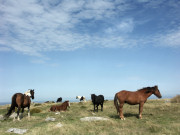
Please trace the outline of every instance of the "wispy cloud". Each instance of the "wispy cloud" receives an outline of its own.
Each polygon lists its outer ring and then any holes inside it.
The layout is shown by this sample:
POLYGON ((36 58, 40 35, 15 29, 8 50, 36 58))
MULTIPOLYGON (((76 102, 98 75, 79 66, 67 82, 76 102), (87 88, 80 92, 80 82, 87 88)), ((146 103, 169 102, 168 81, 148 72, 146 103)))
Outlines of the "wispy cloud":
POLYGON ((169 31, 168 33, 160 35, 157 36, 157 42, 160 44, 158 45, 165 46, 169 47, 167 46, 172 47, 180 47, 180 29, 176 29, 176 30, 169 31))
MULTIPOLYGON (((129 2, 122 0, 118 1, 98 0, 97 1, 91 0, 88 1, 84 0, 78 0, 80 1, 72 0, 69 1, 63 0, 62 1, 58 0, 54 1, 48 0, 39 1, 35 0, 28 0, 24 1, 16 0, 17 1, 11 0, 7 1, 1 0, 0 3, 0 47, 1 45, 0 51, 7 51, 11 50, 20 52, 27 55, 42 56, 43 53, 49 51, 70 51, 85 47, 101 47, 105 48, 128 47, 136 46, 142 43, 143 40, 144 44, 153 38, 159 37, 159 39, 169 44, 168 45, 172 47, 179 45, 179 31, 160 36, 160 34, 155 35, 150 38, 146 38, 131 36, 136 33, 135 28, 136 30, 138 24, 134 21, 135 17, 133 16, 127 16, 127 12, 131 10, 136 9, 136 5, 132 6, 129 2)), ((147 5, 159 6, 159 2, 153 3, 147 0, 138 0, 139 3, 144 3, 147 5)))
POLYGON ((119 23, 115 25, 113 25, 105 30, 106 33, 111 34, 117 33, 120 34, 131 33, 133 31, 135 24, 136 23, 134 23, 132 18, 127 18, 129 19, 125 19, 123 20, 119 23))

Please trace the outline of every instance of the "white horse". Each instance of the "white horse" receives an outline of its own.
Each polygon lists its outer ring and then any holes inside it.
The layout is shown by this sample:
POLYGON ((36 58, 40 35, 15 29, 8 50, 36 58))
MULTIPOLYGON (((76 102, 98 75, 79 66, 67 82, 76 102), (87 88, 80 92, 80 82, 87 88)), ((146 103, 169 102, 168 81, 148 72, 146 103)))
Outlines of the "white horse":
POLYGON ((81 103, 81 101, 86 102, 86 100, 85 96, 75 96, 77 97, 75 98, 80 100, 81 103))

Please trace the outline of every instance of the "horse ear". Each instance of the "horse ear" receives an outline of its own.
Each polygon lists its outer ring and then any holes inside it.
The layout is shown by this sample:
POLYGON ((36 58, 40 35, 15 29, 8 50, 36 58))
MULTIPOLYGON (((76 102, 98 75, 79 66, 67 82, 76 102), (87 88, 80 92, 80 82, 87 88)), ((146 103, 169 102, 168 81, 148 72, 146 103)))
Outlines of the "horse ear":
POLYGON ((157 90, 158 88, 158 86, 156 84, 154 87, 154 90, 157 90))

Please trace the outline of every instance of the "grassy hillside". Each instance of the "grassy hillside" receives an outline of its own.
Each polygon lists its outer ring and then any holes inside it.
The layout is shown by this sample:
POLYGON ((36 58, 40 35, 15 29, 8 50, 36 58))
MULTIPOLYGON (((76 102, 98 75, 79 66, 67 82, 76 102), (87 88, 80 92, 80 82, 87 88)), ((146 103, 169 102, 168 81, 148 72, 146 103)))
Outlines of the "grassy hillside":
MULTIPOLYGON (((164 99, 160 100, 149 100, 145 103, 143 111, 143 119, 141 120, 137 118, 138 114, 138 105, 132 106, 125 104, 123 109, 124 115, 127 119, 124 121, 120 120, 117 114, 114 106, 112 101, 106 101, 104 105, 104 110, 102 113, 99 109, 99 112, 93 112, 93 104, 89 101, 85 103, 71 103, 71 107, 65 112, 61 112, 60 114, 56 114, 53 112, 48 112, 51 105, 57 103, 53 103, 33 104, 31 106, 31 116, 30 120, 27 116, 27 111, 25 111, 24 116, 21 121, 14 121, 11 119, 0 121, 0 134, 3 135, 14 134, 5 132, 10 128, 28 129, 26 135, 51 135, 49 134, 58 135, 62 134, 69 135, 76 135, 80 134, 85 135, 91 134, 98 135, 96 134, 102 135, 106 135, 110 134, 115 135, 121 134, 122 135, 131 135, 131 134, 135 135, 154 134, 158 135, 167 134, 172 134, 176 135, 180 133, 180 103, 172 103, 168 102, 164 99), (80 118, 89 117, 92 116, 108 118, 110 120, 104 121, 92 121, 90 122, 80 121, 80 118), (48 117, 52 117, 57 119, 55 121, 47 122, 44 120, 48 117), (64 126, 60 127, 55 127, 59 122, 64 126)), ((0 106, 0 115, 4 115, 7 111, 7 109, 10 105, 0 106)))

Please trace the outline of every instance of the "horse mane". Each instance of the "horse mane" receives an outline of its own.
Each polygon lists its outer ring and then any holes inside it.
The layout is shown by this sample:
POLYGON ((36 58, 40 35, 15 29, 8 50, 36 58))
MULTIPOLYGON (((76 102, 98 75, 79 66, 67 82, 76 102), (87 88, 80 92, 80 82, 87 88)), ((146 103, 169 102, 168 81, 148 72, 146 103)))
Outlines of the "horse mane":
POLYGON ((145 91, 145 93, 148 93, 153 91, 154 89, 154 87, 145 87, 136 91, 145 91))
POLYGON ((29 96, 31 96, 30 91, 30 89, 24 93, 24 95, 29 96))

